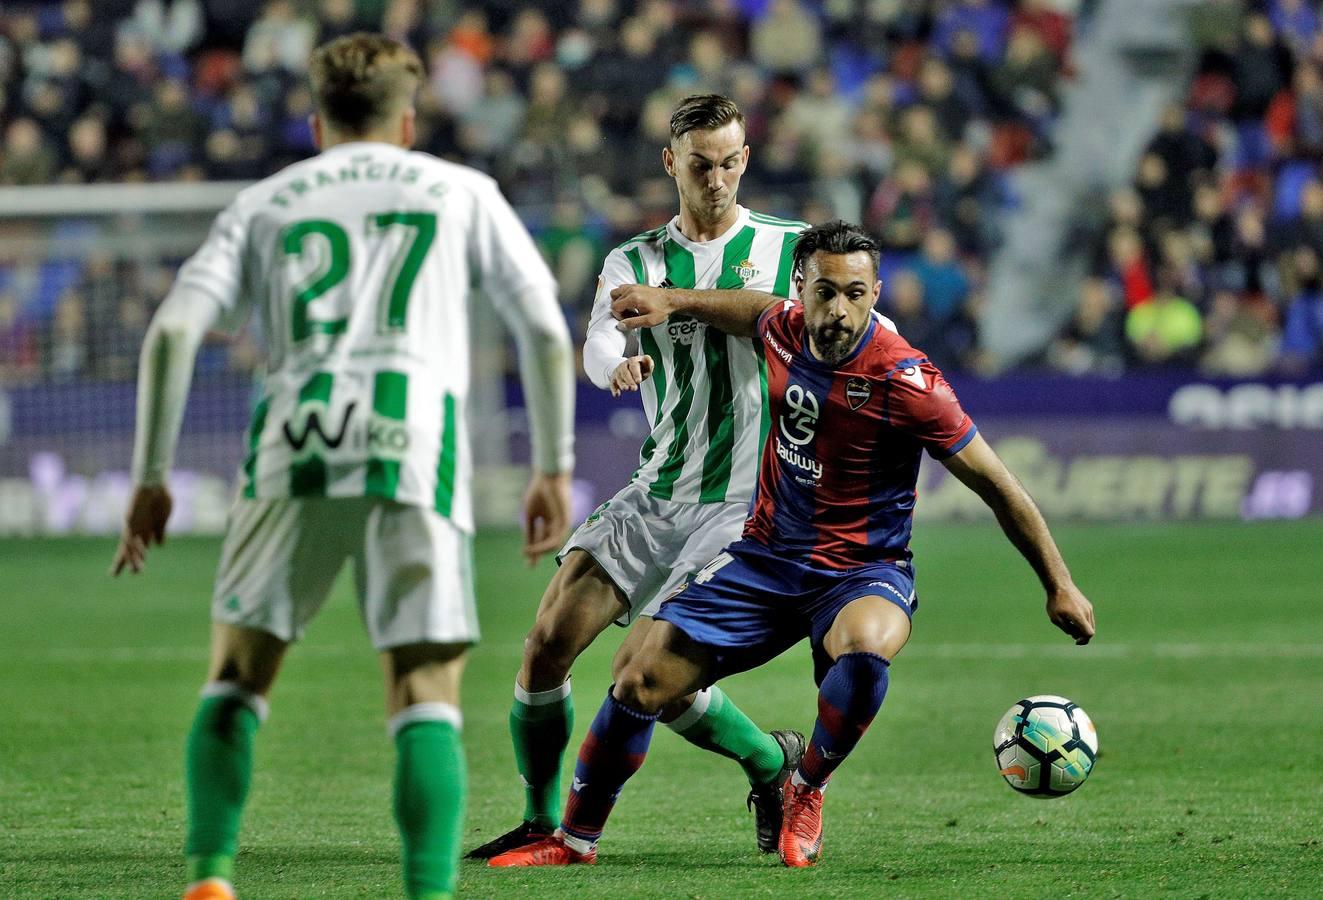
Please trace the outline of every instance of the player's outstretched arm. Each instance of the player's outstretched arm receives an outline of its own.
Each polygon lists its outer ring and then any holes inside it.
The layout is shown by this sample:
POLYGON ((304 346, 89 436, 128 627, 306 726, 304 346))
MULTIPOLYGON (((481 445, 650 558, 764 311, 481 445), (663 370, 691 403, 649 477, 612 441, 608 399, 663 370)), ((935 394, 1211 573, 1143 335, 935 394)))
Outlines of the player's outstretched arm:
POLYGON ((166 483, 175 452, 197 350, 206 331, 216 322, 222 310, 214 297, 178 284, 156 312, 144 340, 139 366, 136 430, 132 471, 134 490, 111 572, 116 576, 126 568, 136 574, 144 566, 147 547, 163 542, 172 502, 166 483))
POLYGON ((1024 487, 981 436, 976 435, 961 451, 943 461, 950 472, 983 499, 994 512, 1003 531, 1031 565, 1042 583, 1047 594, 1047 613, 1052 622, 1082 645, 1095 635, 1094 608, 1075 584, 1041 513, 1024 487))
POLYGON ((691 315, 729 334, 739 336, 754 336, 758 320, 763 312, 785 300, 768 293, 749 290, 697 290, 653 287, 645 285, 625 284, 611 291, 613 314, 623 330, 658 325, 674 313, 691 315))

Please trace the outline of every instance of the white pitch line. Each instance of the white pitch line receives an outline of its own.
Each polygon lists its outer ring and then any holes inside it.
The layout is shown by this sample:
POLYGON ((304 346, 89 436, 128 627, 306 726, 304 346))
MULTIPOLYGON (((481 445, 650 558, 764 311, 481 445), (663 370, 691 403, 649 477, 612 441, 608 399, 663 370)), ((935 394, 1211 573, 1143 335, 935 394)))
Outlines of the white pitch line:
MULTIPOLYGON (((1323 659, 1323 644, 1285 643, 1255 643, 1239 644, 1194 642, 1178 643, 1096 643, 1082 648, 1067 642, 1047 644, 945 643, 928 644, 919 640, 907 646, 903 652, 904 658, 970 660, 1027 660, 1043 658, 1062 659, 1080 662, 1127 659, 1251 659, 1262 658, 1285 659, 1323 659)), ((98 648, 83 646, 10 651, 5 654, 5 659, 65 663, 143 663, 192 662, 208 659, 208 650, 198 647, 159 646, 98 648)), ((343 658, 372 653, 367 642, 361 645, 317 645, 297 646, 292 652, 299 656, 322 658, 343 658)), ((500 652, 495 645, 489 650, 481 645, 474 652, 500 652)))

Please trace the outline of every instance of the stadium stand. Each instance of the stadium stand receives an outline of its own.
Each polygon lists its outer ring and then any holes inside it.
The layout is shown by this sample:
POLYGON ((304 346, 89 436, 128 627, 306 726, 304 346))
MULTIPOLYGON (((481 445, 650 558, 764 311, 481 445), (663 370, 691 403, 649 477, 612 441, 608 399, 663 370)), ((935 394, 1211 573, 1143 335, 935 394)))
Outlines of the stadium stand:
MULTIPOLYGON (((989 257, 999 241, 997 210, 1017 203, 1011 171, 1052 151, 1052 124, 1073 74, 1071 39, 1087 26, 1091 4, 1077 0, 824 0, 547 0, 527 5, 501 0, 460 5, 452 0, 68 0, 60 3, 6 4, 0 48, 0 184, 239 180, 259 177, 312 152, 303 68, 312 45, 356 29, 383 30, 421 49, 431 74, 420 100, 420 148, 481 167, 497 177, 536 234, 561 280, 572 321, 583 324, 600 256, 615 241, 665 220, 674 200, 657 160, 672 103, 685 94, 714 89, 734 96, 747 112, 753 159, 741 194, 747 205, 797 218, 861 220, 884 238, 888 312, 947 369, 978 367, 977 321, 989 257)), ((1210 374, 1247 375, 1318 367, 1323 343, 1323 188, 1317 167, 1323 155, 1323 37, 1316 5, 1303 0, 1251 4, 1240 29, 1205 51, 1185 103, 1171 107, 1139 164, 1132 185, 1109 198, 1107 227, 1070 323, 1032 363, 1078 374, 1195 366, 1210 374)), ((133 350, 177 260, 139 261, 93 255, 81 260, 0 259, 0 377, 9 383, 130 378, 133 350)), ((241 348, 202 365, 245 366, 256 356, 241 348)))

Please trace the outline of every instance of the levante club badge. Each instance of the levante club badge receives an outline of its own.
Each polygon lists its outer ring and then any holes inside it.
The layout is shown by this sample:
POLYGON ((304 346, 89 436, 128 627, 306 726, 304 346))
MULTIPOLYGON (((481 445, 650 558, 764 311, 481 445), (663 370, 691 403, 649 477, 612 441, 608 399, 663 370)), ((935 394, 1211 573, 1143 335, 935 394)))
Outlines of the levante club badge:
POLYGON ((871 396, 871 385, 866 381, 859 378, 850 378, 845 387, 845 395, 851 410, 856 411, 868 402, 871 396))

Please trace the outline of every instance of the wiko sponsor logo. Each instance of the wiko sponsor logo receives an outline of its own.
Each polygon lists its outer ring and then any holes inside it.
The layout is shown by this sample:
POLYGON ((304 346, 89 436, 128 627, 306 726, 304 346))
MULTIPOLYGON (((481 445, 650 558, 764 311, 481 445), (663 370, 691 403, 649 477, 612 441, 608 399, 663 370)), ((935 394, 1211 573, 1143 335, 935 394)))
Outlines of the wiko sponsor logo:
POLYGON ((314 433, 320 444, 329 449, 337 449, 342 445, 348 432, 349 423, 356 406, 356 402, 350 402, 345 407, 337 429, 333 432, 328 431, 323 425, 319 410, 325 410, 324 405, 305 406, 296 411, 296 418, 283 423, 282 432, 290 447, 296 452, 302 452, 314 433), (299 424, 302 429, 296 432, 293 425, 300 413, 304 413, 299 424))
POLYGON ((405 423, 395 419, 378 416, 374 416, 367 425, 367 446, 374 455, 385 458, 403 458, 408 452, 410 445, 409 431, 405 423))

